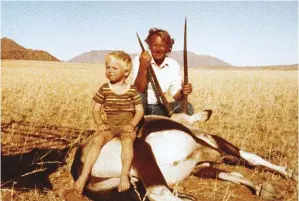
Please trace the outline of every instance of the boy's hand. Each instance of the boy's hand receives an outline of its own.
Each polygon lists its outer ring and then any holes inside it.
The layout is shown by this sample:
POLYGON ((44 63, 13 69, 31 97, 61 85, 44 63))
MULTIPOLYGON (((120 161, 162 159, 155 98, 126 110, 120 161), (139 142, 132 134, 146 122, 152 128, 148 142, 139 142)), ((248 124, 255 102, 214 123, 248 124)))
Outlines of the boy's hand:
POLYGON ((125 125, 124 127, 123 125, 122 131, 126 133, 129 133, 134 131, 134 127, 131 125, 125 125))
POLYGON ((98 130, 101 131, 105 131, 110 129, 109 125, 105 124, 101 124, 97 126, 98 130))

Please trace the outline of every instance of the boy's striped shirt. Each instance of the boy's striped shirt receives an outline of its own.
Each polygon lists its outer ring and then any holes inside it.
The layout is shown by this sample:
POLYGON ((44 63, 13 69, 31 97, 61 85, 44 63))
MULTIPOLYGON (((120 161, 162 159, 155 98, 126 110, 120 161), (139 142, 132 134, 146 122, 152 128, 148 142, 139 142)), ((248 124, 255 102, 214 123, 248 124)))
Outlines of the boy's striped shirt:
POLYGON ((130 87, 128 91, 123 94, 117 94, 113 92, 110 88, 108 83, 106 83, 102 85, 93 98, 94 101, 100 104, 102 104, 106 113, 125 112, 131 112, 135 113, 135 105, 142 104, 142 101, 139 93, 133 85, 130 85, 130 87))

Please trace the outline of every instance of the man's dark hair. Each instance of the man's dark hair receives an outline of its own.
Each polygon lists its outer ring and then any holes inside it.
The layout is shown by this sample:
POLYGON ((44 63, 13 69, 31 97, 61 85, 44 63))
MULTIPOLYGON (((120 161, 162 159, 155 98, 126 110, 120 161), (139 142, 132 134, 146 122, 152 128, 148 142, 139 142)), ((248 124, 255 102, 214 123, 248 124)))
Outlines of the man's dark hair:
POLYGON ((163 40, 164 41, 165 41, 168 46, 168 48, 169 48, 167 53, 171 52, 173 44, 174 44, 174 40, 166 30, 164 30, 156 28, 151 28, 149 31, 147 38, 146 37, 145 42, 150 46, 151 41, 151 37, 154 35, 160 36, 163 40))

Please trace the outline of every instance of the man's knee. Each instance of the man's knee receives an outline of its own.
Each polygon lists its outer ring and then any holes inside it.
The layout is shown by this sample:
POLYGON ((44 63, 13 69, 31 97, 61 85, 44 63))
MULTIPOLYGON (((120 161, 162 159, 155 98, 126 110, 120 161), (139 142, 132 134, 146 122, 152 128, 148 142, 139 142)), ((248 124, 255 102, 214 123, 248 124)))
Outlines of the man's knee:
POLYGON ((193 115, 194 113, 194 108, 192 104, 188 102, 187 105, 187 114, 189 115, 193 115))
POLYGON ((162 105, 149 105, 148 108, 148 114, 151 115, 166 116, 168 116, 166 111, 163 107, 162 105))
MULTIPOLYGON (((183 111, 183 102, 181 101, 176 101, 171 103, 172 105, 172 107, 174 111, 174 113, 182 113, 183 111)), ((187 114, 189 115, 193 115, 194 113, 194 108, 192 104, 188 102, 187 103, 187 114)))

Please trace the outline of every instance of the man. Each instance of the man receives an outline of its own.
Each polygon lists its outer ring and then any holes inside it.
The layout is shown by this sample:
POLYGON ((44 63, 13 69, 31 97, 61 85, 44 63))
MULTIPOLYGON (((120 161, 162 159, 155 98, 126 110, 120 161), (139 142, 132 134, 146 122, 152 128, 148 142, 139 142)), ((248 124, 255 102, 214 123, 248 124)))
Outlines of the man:
MULTIPOLYGON (((140 56, 135 57, 133 61, 132 80, 137 89, 140 93, 143 100, 143 104, 145 112, 145 114, 150 115, 152 114, 157 115, 167 116, 166 112, 162 105, 159 105, 152 86, 148 81, 148 68, 151 64, 153 68, 163 92, 164 93, 169 91, 175 101, 170 103, 171 106, 175 113, 180 113, 183 109, 181 105, 182 100, 184 95, 188 95, 192 93, 192 87, 191 83, 182 86, 182 81, 180 69, 180 65, 173 59, 168 57, 168 54, 171 52, 174 41, 171 37, 167 31, 160 29, 153 28, 149 30, 149 33, 145 41, 149 45, 150 52, 146 51, 142 52, 140 56)), ((192 105, 188 102, 187 109, 187 114, 191 115, 194 113, 194 109, 192 105)))

